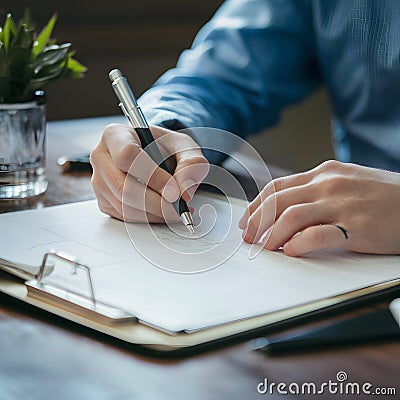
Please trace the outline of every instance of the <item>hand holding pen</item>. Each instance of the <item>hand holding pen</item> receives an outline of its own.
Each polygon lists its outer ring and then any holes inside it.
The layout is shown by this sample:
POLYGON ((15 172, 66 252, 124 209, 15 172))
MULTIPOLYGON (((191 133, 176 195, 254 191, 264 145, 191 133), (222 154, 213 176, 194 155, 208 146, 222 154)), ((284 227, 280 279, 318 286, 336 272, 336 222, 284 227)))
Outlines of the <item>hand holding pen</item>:
MULTIPOLYGON (((149 137, 145 139, 142 131, 137 132, 138 127, 146 129, 147 124, 142 113, 136 109, 136 115, 129 116, 130 123, 134 126, 135 130, 124 125, 110 125, 104 131, 100 142, 91 153, 91 161, 93 168, 92 184, 98 200, 99 208, 105 213, 116 218, 130 222, 150 222, 179 221, 178 214, 189 230, 191 221, 187 219, 188 215, 183 213, 189 212, 184 203, 190 201, 198 185, 208 173, 209 167, 208 163, 197 144, 186 134, 171 131, 158 127, 151 127, 151 134, 157 142, 162 141, 162 148, 172 155, 176 164, 173 175, 161 166, 163 160, 158 159, 152 154, 147 154, 143 149, 146 140, 152 141, 149 137), (129 191, 124 192, 125 182, 129 178, 129 191), (140 122, 146 125, 140 126, 135 124, 140 122), (141 115, 142 120, 136 118, 141 115)), ((123 113, 129 114, 126 105, 123 113)), ((118 76, 111 75, 110 79, 118 76)))

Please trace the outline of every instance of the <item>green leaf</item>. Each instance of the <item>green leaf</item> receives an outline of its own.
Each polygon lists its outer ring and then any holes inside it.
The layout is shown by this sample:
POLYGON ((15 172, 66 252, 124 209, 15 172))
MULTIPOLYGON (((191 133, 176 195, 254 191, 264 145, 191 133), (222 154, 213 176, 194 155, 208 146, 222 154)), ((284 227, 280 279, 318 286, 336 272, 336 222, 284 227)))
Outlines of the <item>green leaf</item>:
POLYGON ((21 22, 21 24, 25 24, 28 30, 31 31, 34 29, 34 28, 31 17, 30 9, 28 7, 25 11, 24 16, 21 22))
POLYGON ((11 91, 11 86, 10 81, 8 77, 1 76, 0 79, 0 103, 4 103, 7 102, 9 97, 10 97, 11 91))
POLYGON ((27 26, 25 24, 21 24, 18 29, 17 34, 12 46, 9 49, 8 55, 10 66, 10 71, 12 71, 13 77, 15 79, 21 79, 21 75, 25 75, 28 80, 28 73, 30 61, 31 52, 33 44, 33 37, 32 32, 28 30, 27 26))
POLYGON ((34 56, 36 56, 42 52, 45 48, 48 43, 58 16, 55 13, 50 19, 47 24, 42 30, 38 36, 34 44, 32 52, 34 56))
POLYGON ((57 17, 55 13, 37 36, 35 36, 34 26, 28 8, 22 20, 16 25, 10 14, 6 17, 3 28, 0 27, 0 103, 22 102, 32 100, 35 90, 39 89, 43 90, 50 83, 61 78, 79 78, 83 76, 87 68, 75 59, 70 43, 57 45, 56 40, 51 37, 57 17))
POLYGON ((1 46, 0 49, 0 103, 1 103, 5 102, 8 97, 10 96, 11 88, 11 84, 9 74, 8 64, 6 56, 6 54, 4 46, 1 46))
POLYGON ((34 69, 34 74, 38 74, 43 67, 49 65, 62 62, 65 58, 71 46, 70 42, 59 46, 55 45, 46 48, 45 51, 38 55, 33 65, 34 69))
POLYGON ((87 71, 87 68, 78 61, 70 56, 72 55, 70 53, 68 56, 67 63, 65 71, 63 75, 64 78, 72 78, 74 79, 83 77, 85 72, 87 71))
POLYGON ((28 83, 31 78, 32 74, 32 66, 30 63, 30 47, 26 48, 19 46, 14 46, 10 55, 9 60, 9 70, 12 71, 12 82, 15 82, 17 86, 29 84, 28 83))
POLYGON ((11 15, 12 14, 7 14, 3 29, 3 41, 5 48, 7 52, 16 35, 17 31, 17 29, 14 21, 11 15))
POLYGON ((29 49, 29 52, 31 52, 33 44, 33 36, 32 32, 26 24, 21 24, 19 27, 13 46, 17 46, 25 49, 29 49))
MULTIPOLYGON (((10 74, 9 73, 8 62, 7 56, 4 45, 0 45, 0 77, 5 77, 10 74)), ((0 94, 1 96, 1 92, 0 94)))
POLYGON ((59 71, 54 71, 53 75, 31 80, 27 89, 27 93, 31 93, 39 89, 42 89, 50 83, 60 78, 60 74, 59 71))
POLYGON ((41 69, 35 76, 35 80, 36 80, 47 77, 52 78, 56 76, 61 76, 64 70, 64 63, 62 62, 63 63, 58 63, 49 65, 41 69))

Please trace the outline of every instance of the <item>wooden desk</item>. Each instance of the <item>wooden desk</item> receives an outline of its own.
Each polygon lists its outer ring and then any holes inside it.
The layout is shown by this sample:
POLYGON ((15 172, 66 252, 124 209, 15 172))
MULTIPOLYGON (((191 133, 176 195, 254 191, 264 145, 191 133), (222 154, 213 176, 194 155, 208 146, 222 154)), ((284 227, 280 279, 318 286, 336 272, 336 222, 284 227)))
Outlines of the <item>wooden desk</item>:
MULTIPOLYGON (((397 395, 389 398, 399 398, 400 392, 399 376, 400 356, 400 342, 372 344, 269 358, 262 354, 250 350, 245 343, 183 360, 161 361, 147 359, 98 340, 66 323, 29 308, 22 307, 2 294, 0 300, 0 400, 94 399, 99 400, 152 399, 255 399, 268 397, 257 394, 257 386, 265 377, 270 382, 313 382, 318 384, 335 378, 338 371, 346 371, 350 382, 370 382, 376 387, 395 387, 397 395)), ((62 175, 55 163, 55 158, 64 153, 85 152, 95 144, 104 126, 111 121, 125 121, 120 118, 107 119, 79 120, 50 123, 48 130, 48 149, 49 189, 46 195, 34 201, 0 205, 2 213, 17 208, 44 206, 94 198, 88 174, 80 173, 62 175)), ((288 394, 283 396, 273 395, 268 398, 310 398, 315 396, 297 396, 288 394)), ((362 396, 336 396, 331 398, 365 398, 362 396)), ((384 302, 368 308, 384 307, 384 302)), ((325 322, 313 322, 317 327, 325 322)), ((352 312, 359 314, 365 310, 352 312)), ((326 393, 322 398, 330 398, 326 393)))

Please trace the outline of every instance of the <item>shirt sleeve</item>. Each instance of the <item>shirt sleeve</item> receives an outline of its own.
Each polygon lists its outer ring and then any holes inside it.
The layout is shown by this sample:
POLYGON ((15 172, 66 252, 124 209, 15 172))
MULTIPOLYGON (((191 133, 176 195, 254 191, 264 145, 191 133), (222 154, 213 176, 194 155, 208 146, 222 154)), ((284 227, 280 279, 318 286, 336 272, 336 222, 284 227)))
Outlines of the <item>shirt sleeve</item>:
POLYGON ((320 77, 315 59, 312 17, 309 0, 231 0, 224 3, 213 17, 199 32, 191 48, 181 54, 176 67, 165 73, 138 101, 150 123, 177 129, 184 127, 214 127, 232 132, 242 137, 260 130, 276 123, 283 108, 300 100, 316 88, 320 82, 320 77))

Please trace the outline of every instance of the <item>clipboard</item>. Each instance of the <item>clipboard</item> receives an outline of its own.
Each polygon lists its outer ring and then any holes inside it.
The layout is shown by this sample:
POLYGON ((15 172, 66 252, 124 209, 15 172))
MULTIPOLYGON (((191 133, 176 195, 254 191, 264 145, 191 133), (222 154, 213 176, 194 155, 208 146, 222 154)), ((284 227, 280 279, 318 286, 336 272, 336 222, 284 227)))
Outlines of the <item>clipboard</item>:
POLYGON ((400 285, 399 277, 384 280, 355 290, 303 304, 299 304, 276 311, 215 325, 201 330, 189 332, 181 331, 172 333, 142 320, 136 315, 122 308, 98 300, 93 286, 90 268, 73 257, 56 250, 45 252, 38 273, 28 279, 18 279, 5 273, 0 273, 0 291, 16 299, 101 333, 135 349, 141 348, 148 355, 159 357, 179 357, 250 339, 264 334, 291 326, 296 323, 337 310, 379 298, 394 298, 399 293, 400 285), (73 270, 86 274, 90 290, 88 295, 46 283, 45 275, 46 267, 54 268, 60 263, 66 265, 73 270))

